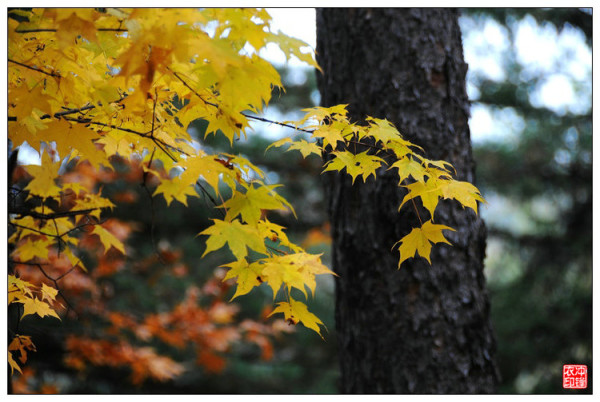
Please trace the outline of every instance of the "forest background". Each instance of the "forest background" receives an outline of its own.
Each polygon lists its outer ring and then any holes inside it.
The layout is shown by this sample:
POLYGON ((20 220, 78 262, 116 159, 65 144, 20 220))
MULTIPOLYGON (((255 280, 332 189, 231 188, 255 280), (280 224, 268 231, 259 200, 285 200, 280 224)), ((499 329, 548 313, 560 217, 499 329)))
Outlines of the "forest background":
MULTIPOLYGON (((566 363, 586 364, 592 369, 592 216, 591 11, 574 9, 464 9, 461 21, 465 58, 469 66, 467 90, 473 102, 471 128, 477 171, 477 184, 489 204, 481 208, 488 230, 486 273, 491 296, 492 316, 498 344, 497 358, 502 378, 500 393, 562 393, 561 368, 566 363)), ((30 354, 23 375, 14 375, 15 392, 141 393, 336 393, 337 365, 333 311, 333 280, 325 278, 319 284, 321 291, 310 306, 329 328, 325 342, 306 328, 284 328, 271 338, 239 345, 222 355, 207 356, 200 366, 164 383, 150 379, 135 384, 124 367, 112 371, 88 361, 84 371, 76 370, 62 344, 81 324, 80 319, 44 320, 43 328, 36 323, 33 337, 38 351, 30 354)), ((162 303, 174 303, 191 281, 208 294, 215 291, 214 267, 223 261, 218 254, 203 259, 194 238, 198 231, 197 222, 207 221, 210 215, 204 199, 191 199, 187 208, 175 203, 168 208, 157 200, 154 235, 168 265, 155 260, 150 232, 133 230, 126 243, 136 252, 136 263, 105 261, 106 276, 98 278, 107 297, 117 292, 128 295, 111 301, 116 310, 160 311, 162 303)), ((284 183, 281 193, 303 212, 298 219, 282 215, 280 223, 288 228, 288 235, 313 252, 323 252, 323 262, 328 260, 329 242, 323 194, 319 184, 320 163, 289 153, 263 150, 276 138, 287 135, 284 129, 270 130, 255 124, 257 132, 236 144, 237 149, 268 171, 269 184, 284 183)), ((269 107, 266 117, 278 121, 300 119, 299 108, 318 105, 319 97, 312 68, 280 65, 280 72, 287 92, 269 107)), ((101 182, 122 201, 115 210, 115 217, 146 228, 152 225, 147 209, 137 207, 133 200, 144 200, 144 189, 79 170, 80 177, 101 182)), ((249 317, 256 318, 270 301, 269 293, 245 295, 243 301, 221 308, 222 317, 236 324, 249 317)), ((168 345, 157 343, 156 349, 177 359, 185 358, 168 345)), ((210 147, 227 150, 227 141, 209 137, 210 147)), ((20 151, 21 162, 31 163, 32 156, 20 151)), ((200 122, 194 128, 200 136, 207 127, 200 122)), ((107 323, 89 321, 85 325, 103 327, 107 323)))

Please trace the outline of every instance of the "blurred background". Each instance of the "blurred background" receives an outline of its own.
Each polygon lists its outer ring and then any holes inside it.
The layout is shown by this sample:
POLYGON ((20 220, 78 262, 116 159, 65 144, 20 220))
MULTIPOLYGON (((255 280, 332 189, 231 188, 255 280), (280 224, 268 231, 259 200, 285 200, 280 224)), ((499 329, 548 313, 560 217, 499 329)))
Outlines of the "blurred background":
MULTIPOLYGON (((477 168, 476 183, 489 203, 480 208, 488 229, 486 273, 497 340, 497 361, 502 377, 499 393, 562 393, 562 364, 587 364, 591 382, 592 370, 592 9, 464 9, 460 20, 466 61, 469 65, 467 90, 472 103, 470 126, 477 168)), ((139 182, 93 174, 80 168, 77 173, 121 201, 114 214, 118 222, 127 222, 128 230, 121 230, 130 252, 127 258, 106 258, 92 274, 95 283, 71 284, 73 306, 90 294, 117 315, 70 314, 60 323, 50 319, 30 323, 38 352, 30 354, 24 375, 13 376, 15 392, 108 393, 162 393, 323 394, 336 393, 338 377, 332 279, 322 279, 310 306, 329 329, 324 341, 306 328, 277 327, 266 317, 273 296, 264 286, 234 301, 233 309, 214 312, 217 296, 234 294, 221 281, 223 272, 216 267, 229 261, 227 253, 212 253, 202 259, 203 240, 193 237, 219 215, 208 198, 190 199, 187 208, 177 202, 167 208, 161 197, 154 199, 155 225, 148 213, 150 202, 139 182), (155 351, 186 367, 182 375, 165 382, 149 378, 132 382, 127 364, 109 369, 101 363, 86 360, 77 354, 78 343, 65 343, 71 334, 112 338, 127 336, 131 344, 151 344, 155 351), (244 338, 226 338, 227 332, 205 332, 205 336, 228 340, 225 348, 197 341, 193 348, 211 350, 211 356, 176 347, 167 336, 153 334, 148 316, 174 311, 192 286, 199 288, 199 299, 216 323, 244 329, 244 338), (145 343, 139 331, 125 335, 125 316, 139 321, 153 336, 145 343), (152 231, 159 250, 153 250, 152 231), (249 322, 257 324, 252 333, 249 322)), ((210 136, 204 142, 215 150, 242 154, 268 172, 267 182, 284 184, 280 191, 293 205, 299 217, 272 214, 269 219, 288 228, 288 236, 313 252, 322 253, 327 265, 330 240, 318 158, 302 159, 299 153, 265 148, 275 139, 292 135, 288 129, 256 123, 254 133, 230 147, 226 140, 210 136)), ((287 92, 276 94, 264 117, 279 121, 299 119, 302 108, 319 105, 314 72, 298 63, 282 64, 283 55, 274 50, 265 55, 278 66, 287 92)), ((312 9, 269 9, 274 18, 272 26, 315 46, 315 15, 312 9)), ((141 167, 122 162, 121 169, 132 177, 141 167)), ((203 139, 205 124, 199 120, 191 131, 203 139)), ((31 157, 22 149, 20 159, 30 164, 31 157)), ((81 301, 81 309, 94 310, 81 301)))

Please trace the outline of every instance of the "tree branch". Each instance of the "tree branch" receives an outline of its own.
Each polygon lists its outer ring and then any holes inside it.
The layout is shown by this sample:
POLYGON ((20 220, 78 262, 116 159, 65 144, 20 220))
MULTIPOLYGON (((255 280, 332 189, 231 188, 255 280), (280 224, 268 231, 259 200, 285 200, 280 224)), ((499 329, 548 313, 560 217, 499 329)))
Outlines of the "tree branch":
POLYGON ((50 76, 58 78, 63 78, 60 74, 52 72, 48 72, 32 66, 27 65, 9 58, 8 61, 28 69, 50 76))
MULTIPOLYGON (((57 29, 53 28, 37 28, 33 29, 30 29, 16 30, 13 32, 23 34, 27 33, 48 32, 57 32, 57 29)), ((125 28, 98 28, 97 31, 104 32, 126 32, 129 30, 125 28)))
POLYGON ((93 208, 89 209, 77 210, 62 212, 58 212, 50 214, 45 214, 27 210, 23 209, 9 209, 8 212, 10 214, 17 214, 23 216, 30 216, 37 219, 43 219, 47 220, 59 218, 64 217, 70 217, 87 214, 101 208, 93 208))

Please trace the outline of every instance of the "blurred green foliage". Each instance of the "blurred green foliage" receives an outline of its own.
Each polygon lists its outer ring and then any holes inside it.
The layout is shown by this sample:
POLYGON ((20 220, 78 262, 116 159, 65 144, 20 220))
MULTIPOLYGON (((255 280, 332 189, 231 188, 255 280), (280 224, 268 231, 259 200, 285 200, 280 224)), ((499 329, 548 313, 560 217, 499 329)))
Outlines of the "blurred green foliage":
MULTIPOLYGON (((591 12, 578 9, 465 9, 466 26, 481 27, 492 21, 499 25, 509 41, 500 60, 505 76, 503 80, 491 79, 481 72, 470 73, 469 82, 478 90, 472 104, 486 107, 496 119, 495 123, 518 131, 504 133, 505 137, 476 143, 474 149, 477 166, 477 184, 491 204, 482 210, 488 229, 488 249, 486 267, 491 298, 492 314, 498 345, 497 359, 503 379, 499 391, 503 393, 591 393, 592 357, 592 157, 591 70, 583 78, 570 75, 561 59, 547 68, 532 68, 518 58, 516 45, 517 31, 524 20, 551 35, 550 41, 562 34, 577 35, 584 38, 588 48, 591 43, 591 12), (576 105, 563 108, 536 102, 536 93, 552 74, 567 76, 575 94, 576 105), (562 389, 562 364, 588 364, 588 390, 577 391, 562 389)), ((573 57, 573 49, 563 49, 567 56, 573 57)), ((591 48, 588 61, 591 66, 591 48)))

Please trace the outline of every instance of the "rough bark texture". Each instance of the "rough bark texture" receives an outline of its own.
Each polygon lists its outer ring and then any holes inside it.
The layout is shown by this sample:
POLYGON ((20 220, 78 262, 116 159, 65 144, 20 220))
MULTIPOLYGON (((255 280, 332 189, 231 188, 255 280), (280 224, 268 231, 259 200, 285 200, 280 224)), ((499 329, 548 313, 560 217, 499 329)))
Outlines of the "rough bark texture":
MULTIPOLYGON (((435 213, 435 222, 451 226, 457 232, 444 232, 453 246, 436 244, 432 249, 431 267, 423 258, 410 259, 397 269, 398 251, 390 252, 394 243, 420 223, 413 207, 407 204, 397 212, 405 191, 399 187, 394 174, 381 171, 376 180, 357 181, 353 187, 347 174, 327 174, 325 179, 333 237, 333 267, 339 275, 336 290, 336 324, 339 335, 341 370, 341 393, 487 393, 495 391, 497 372, 494 360, 495 342, 489 318, 489 304, 483 269, 485 249, 485 225, 472 211, 463 209, 453 201, 443 202, 435 213)), ((466 66, 464 62, 457 10, 442 9, 318 9, 317 14, 317 45, 318 61, 325 73, 317 78, 324 107, 347 102, 353 121, 364 121, 365 116, 386 118, 395 124, 407 139, 423 147, 428 158, 447 160, 455 166, 460 180, 474 181, 474 170, 468 125, 469 103, 465 88, 466 66)), ((420 208, 420 218, 429 219, 427 211, 420 208)))

